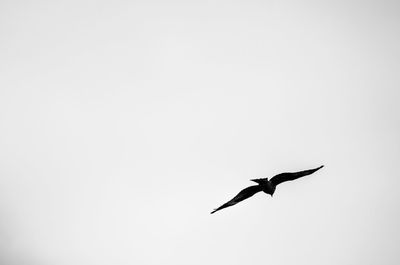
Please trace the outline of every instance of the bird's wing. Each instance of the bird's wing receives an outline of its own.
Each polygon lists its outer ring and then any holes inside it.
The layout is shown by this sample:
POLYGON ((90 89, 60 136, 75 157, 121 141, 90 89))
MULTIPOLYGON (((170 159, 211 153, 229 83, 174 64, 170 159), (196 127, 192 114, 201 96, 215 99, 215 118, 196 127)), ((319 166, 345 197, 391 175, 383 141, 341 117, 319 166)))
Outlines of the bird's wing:
POLYGON ((219 207, 215 209, 211 212, 211 214, 224 208, 232 206, 252 196, 258 192, 260 192, 262 189, 263 188, 259 185, 255 185, 246 188, 241 191, 232 199, 226 203, 219 207))
POLYGON ((294 180, 301 177, 312 174, 324 166, 320 166, 320 167, 314 169, 306 170, 298 172, 282 173, 275 176, 270 179, 270 182, 275 186, 283 182, 288 181, 294 180))

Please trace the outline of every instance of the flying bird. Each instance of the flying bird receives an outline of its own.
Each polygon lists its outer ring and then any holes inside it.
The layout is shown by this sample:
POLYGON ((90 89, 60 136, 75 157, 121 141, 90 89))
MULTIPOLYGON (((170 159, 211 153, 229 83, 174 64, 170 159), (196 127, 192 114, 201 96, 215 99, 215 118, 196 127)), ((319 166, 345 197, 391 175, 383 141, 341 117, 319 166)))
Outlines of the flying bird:
POLYGON ((212 211, 211 214, 215 213, 215 212, 220 210, 234 205, 248 198, 261 191, 262 191, 268 194, 272 197, 276 189, 277 185, 287 181, 291 181, 311 174, 315 172, 323 167, 323 165, 317 168, 306 170, 298 172, 293 172, 283 173, 276 175, 269 180, 266 178, 255 179, 251 179, 251 181, 255 182, 259 185, 254 185, 246 188, 239 192, 234 198, 217 208, 212 211))

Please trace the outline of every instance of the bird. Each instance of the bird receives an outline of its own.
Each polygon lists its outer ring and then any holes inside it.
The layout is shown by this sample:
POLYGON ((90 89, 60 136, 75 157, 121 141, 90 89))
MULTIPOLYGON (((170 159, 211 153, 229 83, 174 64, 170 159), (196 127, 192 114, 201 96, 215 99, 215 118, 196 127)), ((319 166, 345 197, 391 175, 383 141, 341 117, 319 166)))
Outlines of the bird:
POLYGON ((212 211, 211 214, 223 209, 234 205, 244 200, 249 198, 259 192, 262 191, 268 194, 272 197, 276 189, 276 186, 284 182, 294 180, 311 174, 325 166, 322 165, 313 169, 305 170, 297 172, 291 172, 281 173, 272 177, 270 180, 267 178, 251 179, 251 181, 256 182, 258 185, 249 186, 238 193, 234 198, 217 208, 212 211))

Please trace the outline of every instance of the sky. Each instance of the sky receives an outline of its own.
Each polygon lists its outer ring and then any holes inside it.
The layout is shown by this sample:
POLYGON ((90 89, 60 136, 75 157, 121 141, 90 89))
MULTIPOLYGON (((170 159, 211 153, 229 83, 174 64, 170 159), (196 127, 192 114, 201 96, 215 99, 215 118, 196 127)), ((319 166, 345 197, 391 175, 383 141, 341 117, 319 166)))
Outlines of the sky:
POLYGON ((396 1, 133 1, 54 1, 2 0, 0 4, 0 263, 10 265, 128 265, 273 264, 277 265, 400 264, 400 229, 399 159, 400 155, 400 75, 400 4, 396 1), (262 193, 210 216, 211 211, 233 197, 242 189, 252 184, 248 179, 270 177, 279 173, 310 169, 322 165, 326 166, 312 175, 278 186, 273 198, 262 193))

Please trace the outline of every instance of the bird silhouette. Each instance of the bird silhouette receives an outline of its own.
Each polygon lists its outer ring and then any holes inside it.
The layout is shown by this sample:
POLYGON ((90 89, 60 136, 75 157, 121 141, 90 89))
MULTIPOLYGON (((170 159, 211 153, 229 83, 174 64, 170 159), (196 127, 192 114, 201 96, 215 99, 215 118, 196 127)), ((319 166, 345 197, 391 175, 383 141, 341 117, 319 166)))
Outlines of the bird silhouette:
POLYGON ((311 174, 315 172, 323 167, 323 165, 319 167, 312 169, 296 172, 291 172, 283 173, 276 175, 269 180, 266 178, 255 179, 251 179, 251 181, 255 182, 259 185, 254 185, 246 188, 239 192, 234 198, 217 208, 210 213, 212 214, 220 210, 234 205, 248 198, 261 191, 271 195, 272 197, 276 189, 277 185, 287 181, 291 181, 311 174))

